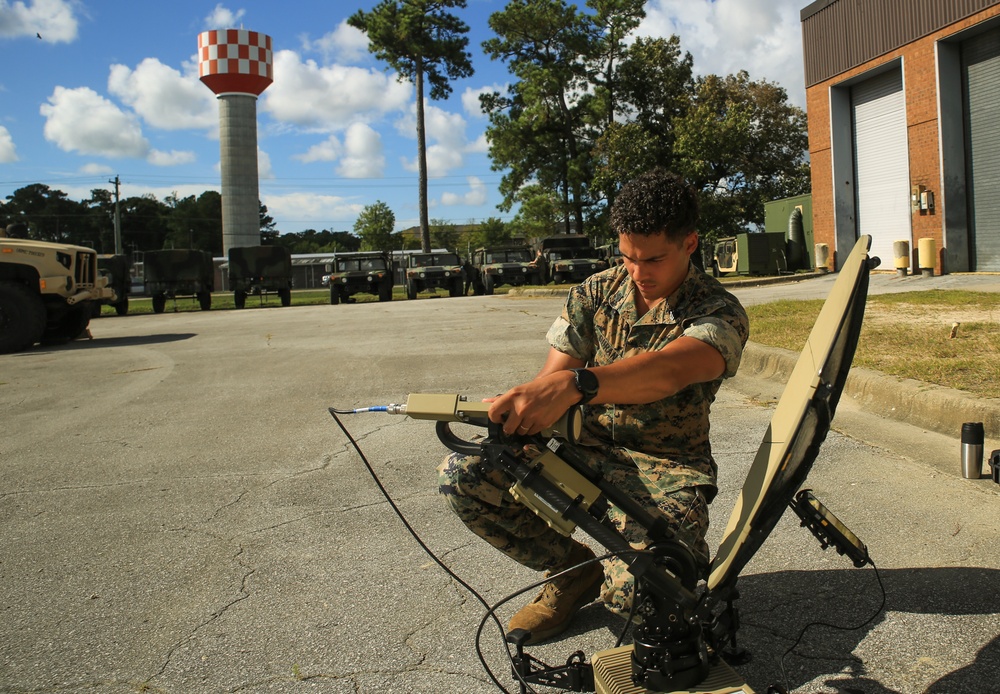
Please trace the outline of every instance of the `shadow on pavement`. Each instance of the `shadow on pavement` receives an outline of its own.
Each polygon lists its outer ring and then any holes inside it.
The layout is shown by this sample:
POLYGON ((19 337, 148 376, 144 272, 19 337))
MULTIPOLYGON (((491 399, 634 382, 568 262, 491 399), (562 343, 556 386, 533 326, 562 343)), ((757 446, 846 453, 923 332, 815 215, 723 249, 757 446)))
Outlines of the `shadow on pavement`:
POLYGON ((196 333, 175 333, 171 334, 160 334, 136 336, 127 336, 106 338, 82 339, 75 340, 61 345, 48 345, 26 353, 37 354, 47 351, 59 351, 128 346, 142 346, 175 342, 189 339, 196 336, 196 333))

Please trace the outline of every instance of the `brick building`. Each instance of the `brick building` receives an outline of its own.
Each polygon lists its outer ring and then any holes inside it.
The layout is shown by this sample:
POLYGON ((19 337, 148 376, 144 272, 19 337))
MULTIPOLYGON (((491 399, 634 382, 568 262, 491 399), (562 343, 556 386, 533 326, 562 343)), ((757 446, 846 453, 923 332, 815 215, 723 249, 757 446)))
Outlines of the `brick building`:
POLYGON ((837 270, 861 233, 873 236, 871 254, 882 258, 881 270, 894 268, 894 242, 909 242, 911 270, 918 269, 918 250, 933 258, 934 274, 969 271, 1000 271, 1000 0, 815 0, 801 11, 812 180, 814 242, 827 244, 837 270))

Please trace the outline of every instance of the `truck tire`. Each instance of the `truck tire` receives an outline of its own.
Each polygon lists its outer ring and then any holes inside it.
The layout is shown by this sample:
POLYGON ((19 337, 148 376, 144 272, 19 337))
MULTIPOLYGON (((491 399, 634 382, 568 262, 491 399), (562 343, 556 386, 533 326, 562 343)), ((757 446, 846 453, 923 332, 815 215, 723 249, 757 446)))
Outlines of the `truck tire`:
POLYGON ((165 309, 166 302, 166 298, 165 294, 157 294, 152 297, 152 306, 155 314, 159 314, 163 313, 165 309))
POLYGON ((291 304, 291 296, 289 288, 285 287, 286 288, 280 288, 278 291, 279 296, 282 307, 289 307, 291 304))
POLYGON ((46 326, 46 316, 44 304, 39 296, 23 285, 13 282, 0 282, 0 353, 9 353, 28 348, 40 340, 46 326))
POLYGON ((203 312, 211 309, 211 293, 207 291, 197 293, 196 295, 199 302, 200 308, 203 312))
POLYGON ((378 299, 380 302, 391 301, 392 297, 392 286, 388 284, 383 284, 379 287, 378 294, 378 299))
POLYGON ((123 316, 128 314, 129 306, 129 301, 128 296, 124 296, 121 301, 113 305, 118 316, 123 316))
POLYGON ((47 326, 41 340, 43 344, 61 344, 79 337, 88 327, 91 317, 91 308, 88 301, 68 307, 56 318, 55 322, 47 326))
POLYGON ((335 286, 330 286, 330 305, 338 305, 340 302, 340 296, 339 289, 335 286))
POLYGON ((412 300, 416 298, 418 292, 414 280, 407 280, 406 288, 407 298, 412 300))
POLYGON ((489 274, 484 273, 483 282, 484 290, 484 294, 489 296, 494 294, 495 289, 495 285, 493 276, 489 274))
POLYGON ((235 308, 239 309, 243 309, 245 307, 247 294, 243 291, 234 291, 234 302, 235 308))

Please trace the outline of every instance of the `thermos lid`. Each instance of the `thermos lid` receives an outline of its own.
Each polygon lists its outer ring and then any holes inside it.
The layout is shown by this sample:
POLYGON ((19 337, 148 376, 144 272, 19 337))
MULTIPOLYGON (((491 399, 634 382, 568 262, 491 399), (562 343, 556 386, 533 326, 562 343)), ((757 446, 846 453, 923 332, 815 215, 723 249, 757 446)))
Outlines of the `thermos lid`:
POLYGON ((962 444, 983 444, 984 440, 984 426, 982 422, 967 422, 962 425, 961 440, 962 444))

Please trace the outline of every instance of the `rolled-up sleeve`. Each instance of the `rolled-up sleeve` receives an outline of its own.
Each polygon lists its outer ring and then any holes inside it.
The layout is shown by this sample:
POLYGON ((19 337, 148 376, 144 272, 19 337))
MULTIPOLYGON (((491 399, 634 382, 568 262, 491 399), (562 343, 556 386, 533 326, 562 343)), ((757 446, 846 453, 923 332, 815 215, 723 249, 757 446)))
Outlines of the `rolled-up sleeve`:
POLYGON ((722 318, 709 315, 693 319, 684 331, 682 335, 697 339, 712 346, 724 357, 726 367, 722 377, 727 378, 735 375, 740 363, 744 346, 747 339, 746 322, 742 323, 739 328, 732 323, 722 318))
POLYGON ((581 285, 571 288, 561 315, 557 318, 547 332, 546 338, 549 344, 556 350, 587 363, 592 362, 594 355, 594 302, 581 285))

